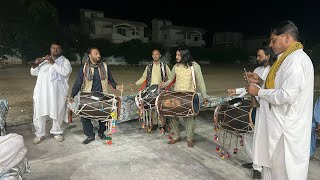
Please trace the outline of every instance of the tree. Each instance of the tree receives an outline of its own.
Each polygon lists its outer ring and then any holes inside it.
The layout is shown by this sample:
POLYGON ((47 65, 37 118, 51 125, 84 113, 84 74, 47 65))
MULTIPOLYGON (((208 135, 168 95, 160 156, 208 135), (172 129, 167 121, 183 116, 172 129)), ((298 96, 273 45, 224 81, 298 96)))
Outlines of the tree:
POLYGON ((58 19, 57 12, 53 6, 49 2, 45 0, 11 0, 2 2, 0 9, 0 33, 1 31, 0 40, 0 56, 7 54, 17 54, 21 55, 22 59, 27 60, 35 59, 39 54, 44 55, 43 53, 48 51, 48 44, 53 40, 57 39, 58 25, 58 19))
POLYGON ((28 35, 28 29, 23 28, 28 26, 28 22, 25 17, 27 16, 27 14, 22 7, 23 6, 18 6, 19 4, 19 0, 13 0, 11 1, 4 1, 0 7, 0 58, 4 58, 4 55, 10 55, 15 54, 16 51, 19 51, 21 46, 23 46, 23 43, 28 35))
POLYGON ((58 21, 58 14, 56 8, 46 0, 21 0, 21 1, 23 5, 27 10, 28 15, 30 16, 33 21, 41 26, 58 26, 59 22, 58 21))

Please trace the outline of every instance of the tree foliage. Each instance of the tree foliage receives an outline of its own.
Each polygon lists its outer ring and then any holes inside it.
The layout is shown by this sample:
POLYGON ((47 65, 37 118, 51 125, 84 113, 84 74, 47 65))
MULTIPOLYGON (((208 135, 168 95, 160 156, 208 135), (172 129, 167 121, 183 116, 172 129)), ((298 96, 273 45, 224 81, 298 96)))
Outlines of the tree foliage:
POLYGON ((8 54, 8 55, 19 53, 23 60, 30 60, 42 55, 46 52, 48 52, 50 42, 57 39, 58 31, 58 19, 57 12, 54 8, 48 1, 44 0, 11 0, 9 1, 4 1, 0 7, 0 51, 0 55, 8 54))

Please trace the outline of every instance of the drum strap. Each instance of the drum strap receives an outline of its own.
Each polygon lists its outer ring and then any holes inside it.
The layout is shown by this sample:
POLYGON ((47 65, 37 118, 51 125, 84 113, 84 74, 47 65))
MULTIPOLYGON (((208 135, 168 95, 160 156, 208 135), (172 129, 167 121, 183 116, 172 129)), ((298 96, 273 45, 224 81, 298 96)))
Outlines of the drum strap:
POLYGON ((164 91, 165 92, 169 89, 170 89, 172 85, 176 82, 176 76, 172 81, 166 88, 164 91))
POLYGON ((166 65, 161 62, 160 61, 160 66, 161 70, 160 68, 161 72, 161 78, 164 83, 166 80, 167 75, 166 74, 166 65))
POLYGON ((149 87, 151 82, 151 77, 152 73, 153 63, 152 63, 148 65, 147 70, 146 85, 146 87, 149 87))
POLYGON ((195 92, 196 92, 196 82, 195 77, 194 66, 191 66, 192 76, 193 83, 195 92))
POLYGON ((146 86, 147 82, 147 80, 145 80, 141 86, 138 91, 139 91, 143 90, 146 86))

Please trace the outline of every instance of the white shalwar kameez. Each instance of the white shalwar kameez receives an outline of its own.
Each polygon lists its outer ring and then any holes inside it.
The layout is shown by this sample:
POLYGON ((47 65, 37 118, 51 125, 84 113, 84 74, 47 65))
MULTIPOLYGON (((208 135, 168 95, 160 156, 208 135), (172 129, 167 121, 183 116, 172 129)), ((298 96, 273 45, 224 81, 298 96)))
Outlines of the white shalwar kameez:
POLYGON ((63 56, 61 56, 57 59, 56 59, 54 64, 52 65, 46 61, 46 60, 34 69, 32 67, 30 71, 32 76, 37 76, 36 84, 34 89, 33 100, 34 110, 33 119, 33 123, 36 131, 35 134, 38 137, 43 137, 45 134, 46 119, 50 118, 53 120, 53 124, 50 133, 54 135, 61 134, 63 133, 61 126, 63 120, 67 121, 67 95, 69 86, 68 85, 68 80, 70 75, 72 71, 72 68, 69 60, 63 56))
MULTIPOLYGON (((248 155, 251 160, 253 160, 253 155, 252 151, 253 143, 253 133, 248 133, 244 134, 244 144, 248 155)), ((259 77, 261 80, 265 81, 270 70, 270 65, 266 66, 260 66, 256 68, 255 67, 254 73, 256 73, 259 77)), ((236 90, 236 94, 241 94, 244 92, 246 92, 246 89, 244 88, 237 88, 236 90)), ((262 167, 260 165, 254 164, 252 165, 254 170, 262 171, 262 167)), ((258 97, 255 98, 259 99, 258 97)), ((257 108, 258 110, 258 107, 257 108)))
POLYGON ((301 49, 295 51, 286 57, 277 71, 275 81, 275 89, 263 89, 264 86, 260 89, 258 94, 260 101, 260 109, 258 107, 254 132, 253 155, 253 163, 264 167, 264 179, 269 180, 307 180, 308 171, 312 118, 314 77, 314 72, 312 63, 310 59, 304 51, 301 49))

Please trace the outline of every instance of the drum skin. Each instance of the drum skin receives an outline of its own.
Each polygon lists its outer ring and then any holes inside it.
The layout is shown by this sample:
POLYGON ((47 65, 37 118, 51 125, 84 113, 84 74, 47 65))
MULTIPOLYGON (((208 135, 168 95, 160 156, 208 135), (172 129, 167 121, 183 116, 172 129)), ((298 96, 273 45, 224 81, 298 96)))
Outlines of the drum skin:
POLYGON ((200 103, 198 95, 192 92, 179 92, 169 91, 160 94, 157 100, 157 107, 160 114, 164 116, 177 117, 183 117, 194 116, 198 114, 200 109, 200 103))
POLYGON ((141 96, 142 102, 144 107, 142 107, 146 110, 155 108, 155 103, 156 99, 159 94, 158 88, 158 84, 154 84, 142 90, 136 95, 135 99, 137 107, 140 108, 139 95, 141 92, 141 96))

